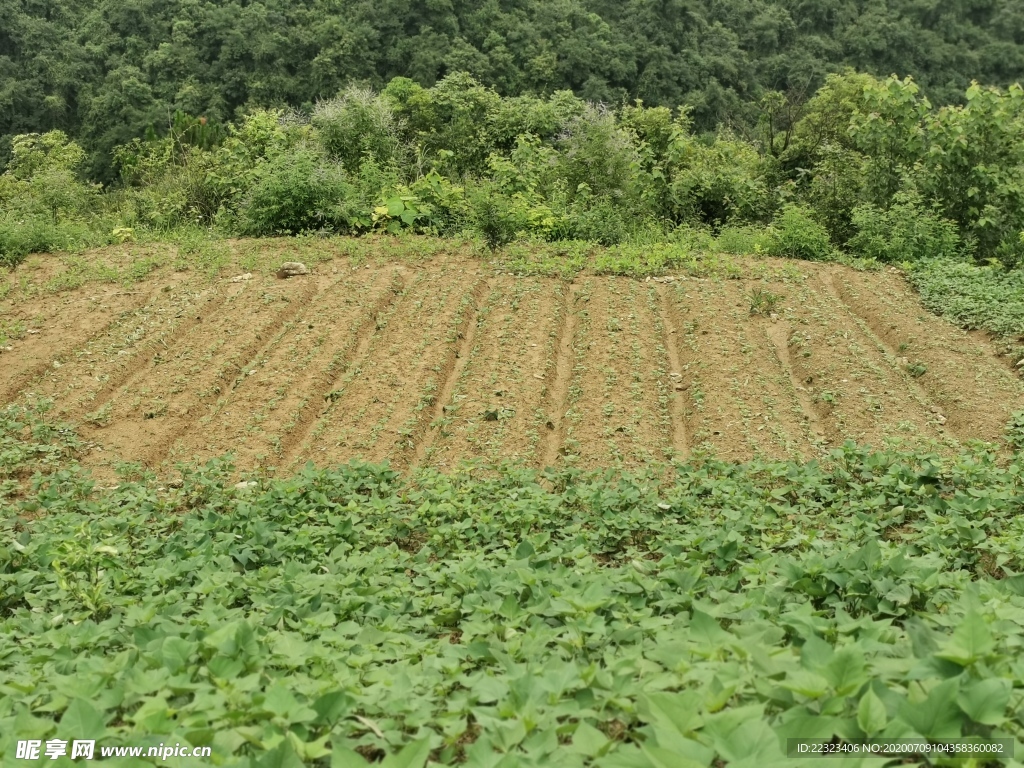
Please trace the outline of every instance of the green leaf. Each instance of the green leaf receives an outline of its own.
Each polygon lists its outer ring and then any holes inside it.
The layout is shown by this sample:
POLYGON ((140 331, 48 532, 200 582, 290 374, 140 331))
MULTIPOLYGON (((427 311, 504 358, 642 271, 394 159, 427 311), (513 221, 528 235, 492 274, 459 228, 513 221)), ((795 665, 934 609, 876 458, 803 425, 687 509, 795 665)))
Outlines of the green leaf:
POLYGON ((341 745, 339 739, 337 739, 338 743, 334 744, 332 752, 331 763, 331 768, 365 768, 371 764, 358 753, 341 745))
POLYGON ((869 678, 867 673, 863 650, 857 646, 853 645, 838 649, 822 671, 823 675, 839 695, 843 696, 850 695, 858 691, 869 678))
POLYGON ((732 639, 732 635, 721 628, 717 621, 709 615, 699 610, 694 609, 689 628, 690 637, 708 649, 716 648, 732 639))
POLYGON ((609 744, 609 739, 600 731, 585 722, 581 722, 573 734, 570 750, 589 757, 600 755, 605 746, 609 744))
POLYGON ((822 675, 806 670, 796 670, 785 677, 780 683, 782 687, 808 698, 817 699, 827 694, 829 690, 829 681, 822 675))
POLYGON ((402 215, 406 208, 405 203, 397 196, 386 201, 387 214, 392 218, 396 218, 402 215))
POLYGON ((644 756, 646 756, 654 768, 706 768, 710 763, 698 762, 677 753, 671 750, 652 745, 643 744, 640 748, 644 756))
POLYGON ((264 710, 280 717, 287 717, 300 706, 288 688, 278 683, 267 689, 264 700, 263 707, 264 710))
POLYGON ((344 691, 335 691, 323 695, 317 699, 312 708, 317 714, 316 722, 331 725, 335 723, 350 710, 355 701, 344 691))
POLYGON ((430 741, 427 737, 407 744, 399 753, 388 756, 381 764, 381 768, 423 768, 430 754, 430 741))
POLYGON ((161 647, 161 656, 164 666, 173 674, 178 672, 186 666, 197 645, 176 636, 166 637, 161 647))
POLYGON ((695 691, 686 691, 677 694, 662 692, 644 694, 639 697, 637 707, 640 714, 650 723, 673 729, 684 735, 702 726, 702 719, 699 713, 701 706, 701 697, 695 691))
POLYGON ((857 722, 862 731, 869 736, 882 732, 888 720, 885 705, 877 695, 869 688, 861 698, 858 707, 857 722))
POLYGON ((971 610, 962 620, 960 624, 948 641, 936 655, 939 658, 951 661, 965 667, 975 663, 985 658, 995 645, 988 625, 984 617, 971 610))
POLYGON ((101 739, 106 731, 103 715, 90 703, 82 699, 74 699, 69 705, 61 718, 57 732, 61 737, 73 739, 101 739))
POLYGON ((289 741, 285 738, 278 746, 264 754, 256 763, 257 768, 305 768, 303 762, 296 753, 289 741))
POLYGON ((742 766, 762 766, 775 764, 783 760, 783 756, 778 738, 772 729, 763 721, 759 719, 745 722, 733 731, 725 742, 716 742, 716 747, 723 758, 728 761, 729 765, 738 768, 742 766))
POLYGON ((1003 678, 991 678, 973 682, 961 690, 957 698, 957 702, 961 709, 976 723, 993 726, 1002 724, 1006 718, 1006 712, 1013 686, 1010 680, 1003 678))
POLYGON ((922 736, 935 739, 961 736, 962 716, 956 701, 959 685, 959 678, 952 678, 934 686, 924 701, 914 702, 907 700, 900 709, 900 718, 922 736))

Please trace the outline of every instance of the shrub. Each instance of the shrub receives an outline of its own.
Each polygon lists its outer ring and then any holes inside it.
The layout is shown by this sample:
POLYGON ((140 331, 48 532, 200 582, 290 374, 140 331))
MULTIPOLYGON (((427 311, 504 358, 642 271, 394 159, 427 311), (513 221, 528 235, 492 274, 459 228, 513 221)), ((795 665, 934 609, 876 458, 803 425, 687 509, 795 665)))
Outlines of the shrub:
POLYGON ((771 249, 772 236, 769 230, 762 226, 748 225, 729 225, 722 228, 714 242, 714 247, 723 253, 738 254, 747 254, 767 252, 771 249))
POLYGON ((344 206, 346 198, 353 196, 355 191, 340 165, 326 159, 309 149, 301 148, 270 159, 258 169, 257 178, 241 208, 242 227, 245 232, 252 235, 293 234, 306 231, 348 229, 352 224, 344 206))
POLYGON ((582 114, 570 121, 564 132, 555 141, 559 150, 558 171, 571 195, 584 190, 594 196, 621 199, 630 193, 633 185, 633 166, 638 158, 629 133, 619 126, 614 114, 601 106, 589 105, 582 114))
POLYGON ((66 221, 54 222, 49 216, 37 215, 18 218, 7 216, 0 218, 0 267, 12 268, 16 266, 29 254, 76 250, 107 243, 110 238, 101 233, 99 227, 76 221, 66 221))
POLYGON ((8 211, 30 215, 47 215, 55 223, 63 219, 76 218, 92 212, 98 202, 98 187, 82 182, 77 173, 85 157, 84 151, 61 131, 52 131, 44 134, 28 134, 15 137, 12 143, 13 158, 0 186, 0 201, 8 211))
POLYGON ((473 188, 469 197, 470 215, 473 228, 482 236, 487 246, 492 250, 510 243, 527 227, 528 218, 522 198, 507 196, 493 184, 481 184, 473 188))
POLYGON ((864 185, 864 158, 855 151, 839 146, 828 145, 818 149, 817 153, 821 158, 813 167, 810 177, 810 182, 802 196, 803 202, 814 211, 815 219, 825 226, 833 242, 840 245, 847 243, 857 229, 852 222, 852 212, 860 201, 864 185))
POLYGON ((769 255, 818 261, 831 259, 835 252, 826 229, 813 218, 810 210, 806 207, 791 204, 785 206, 773 222, 770 228, 765 250, 769 255))
POLYGON ((708 144, 689 134, 689 123, 685 116, 677 121, 678 129, 667 150, 665 167, 657 172, 667 175, 669 181, 664 202, 667 216, 676 222, 689 222, 719 225, 735 220, 749 222, 762 221, 773 208, 773 195, 767 183, 764 162, 752 145, 724 133, 708 144))
POLYGON ((887 211, 869 203, 859 206, 853 212, 852 219, 856 232, 848 243, 850 249, 859 255, 885 262, 914 262, 922 259, 935 258, 948 259, 961 257, 964 250, 955 224, 924 207, 919 196, 912 193, 898 193, 894 203, 887 211))
POLYGON ((320 102, 315 108, 311 120, 321 144, 330 157, 339 161, 348 172, 355 173, 365 159, 372 158, 382 165, 400 166, 404 160, 405 149, 401 139, 402 125, 389 101, 376 95, 369 89, 350 87, 335 99, 320 102))

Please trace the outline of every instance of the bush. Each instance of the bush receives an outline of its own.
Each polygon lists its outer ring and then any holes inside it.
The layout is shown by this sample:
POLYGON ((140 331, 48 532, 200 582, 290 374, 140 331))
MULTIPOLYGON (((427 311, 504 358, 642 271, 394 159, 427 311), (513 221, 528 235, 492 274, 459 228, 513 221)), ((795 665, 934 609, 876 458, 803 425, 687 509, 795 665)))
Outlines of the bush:
POLYGON ((37 215, 16 219, 10 216, 0 218, 0 267, 12 268, 18 265, 28 254, 76 250, 107 243, 110 238, 101 233, 98 228, 85 223, 69 221, 54 222, 49 216, 37 215))
POLYGON ((828 260, 834 256, 834 249, 826 229, 814 219, 810 210, 806 207, 792 204, 785 206, 770 227, 765 251, 770 255, 816 261, 828 260))
POLYGON ((93 212, 98 202, 98 187, 82 182, 77 173, 85 157, 84 151, 59 130, 44 134, 28 134, 15 137, 12 144, 13 158, 0 183, 0 202, 7 211, 29 216, 46 215, 55 223, 61 220, 77 218, 93 212))
POLYGON ((690 134, 688 121, 680 119, 677 133, 669 146, 665 166, 656 170, 669 179, 664 205, 666 215, 677 223, 687 222, 719 225, 733 221, 750 222, 763 221, 773 208, 773 195, 767 183, 764 162, 752 145, 723 133, 708 145, 690 134))
POLYGON ((609 197, 617 201, 629 195, 633 186, 633 167, 638 158, 629 133, 620 127, 614 114, 601 106, 589 105, 582 114, 570 121, 566 129, 555 141, 559 151, 558 172, 571 196, 581 192, 600 197, 609 197))
POLYGON ((492 250, 511 243, 521 231, 527 228, 528 218, 526 209, 521 198, 506 196, 493 184, 481 184, 473 188, 469 196, 470 214, 472 226, 483 238, 487 246, 492 250))
POLYGON ((258 169, 257 178, 241 208, 241 223, 244 233, 254 235, 289 234, 320 230, 347 230, 353 226, 352 215, 345 207, 345 200, 356 195, 356 190, 348 180, 341 166, 308 149, 302 148, 281 155, 268 161, 258 169))
POLYGON ((888 211, 869 203, 859 206, 853 212, 852 221, 856 231, 848 244, 851 250, 861 256, 884 262, 913 262, 930 258, 949 259, 961 258, 964 250, 955 224, 924 207, 918 195, 899 192, 888 211))
POLYGON ((387 99, 377 96, 369 89, 350 87, 335 99, 321 102, 316 106, 310 122, 316 130, 321 145, 331 158, 339 161, 348 172, 355 173, 365 159, 372 158, 383 166, 400 166, 403 162, 405 153, 401 138, 402 126, 391 104, 387 99))
POLYGON ((852 221, 852 212, 861 200, 864 184, 864 158, 856 152, 839 146, 825 146, 817 150, 820 160, 813 166, 808 187, 802 195, 803 201, 814 211, 815 219, 825 226, 833 242, 839 245, 846 244, 857 230, 852 221))
POLYGON ((771 249, 772 234, 767 228, 753 225, 730 225, 722 228, 718 236, 714 241, 714 247, 723 253, 736 254, 749 254, 767 252, 771 249))

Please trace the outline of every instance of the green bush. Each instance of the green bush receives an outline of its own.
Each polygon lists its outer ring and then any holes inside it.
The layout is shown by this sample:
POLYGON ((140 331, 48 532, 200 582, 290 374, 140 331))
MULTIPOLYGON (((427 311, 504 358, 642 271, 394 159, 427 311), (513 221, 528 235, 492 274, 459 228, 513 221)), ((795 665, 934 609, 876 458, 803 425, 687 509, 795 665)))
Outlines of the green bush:
POLYGON ((722 228, 714 242, 714 247, 723 253, 738 254, 749 254, 767 252, 771 250, 772 244, 772 234, 768 229, 762 226, 750 225, 729 225, 722 228))
POLYGON ((381 94, 392 106, 396 115, 404 121, 406 142, 421 149, 425 160, 440 172, 460 179, 463 175, 484 173, 489 156, 497 149, 489 117, 501 108, 502 99, 494 90, 486 87, 464 72, 453 72, 431 88, 425 88, 406 78, 393 78, 381 94))
POLYGON ((528 228, 528 210, 522 199, 506 195, 494 185, 480 184, 472 189, 469 196, 470 218, 473 229, 483 238, 487 246, 493 250, 510 243, 522 232, 528 228))
POLYGON ((339 161, 348 172, 355 173, 365 159, 371 158, 383 166, 402 166, 405 160, 405 148, 401 139, 402 126, 389 100, 378 96, 368 89, 349 87, 336 98, 318 103, 310 121, 317 132, 317 137, 324 150, 331 158, 339 161))
POLYGON ((569 122, 562 134, 556 138, 555 145, 559 151, 558 164, 558 175, 564 182, 570 197, 583 193, 597 197, 608 197, 618 203, 632 193, 634 180, 633 166, 638 159, 630 134, 621 127, 614 113, 600 106, 588 105, 584 112, 569 122))
POLYGON ((770 255, 816 261, 828 260, 834 257, 835 252, 826 229, 814 219, 810 210, 803 206, 789 204, 784 207, 774 220, 770 228, 765 250, 770 255))
POLYGON ((809 184, 801 196, 802 201, 814 211, 815 219, 824 225, 836 245, 844 245, 855 234, 856 228, 852 221, 853 210, 861 201, 864 185, 864 158, 858 153, 845 147, 829 145, 818 149, 817 154, 820 158, 809 175, 809 184))
POLYGON ((853 252, 861 256, 884 262, 913 262, 925 259, 954 259, 963 256, 963 247, 955 224, 925 207, 918 195, 898 193, 891 208, 884 210, 869 203, 857 207, 852 213, 852 222, 856 230, 848 245, 853 252))
POLYGON ((84 150, 59 130, 43 134, 28 134, 15 137, 12 143, 13 156, 7 171, 0 178, 0 204, 9 213, 32 216, 45 214, 54 222, 86 216, 94 212, 99 202, 99 188, 82 181, 77 173, 85 158, 84 150))
POLYGON ((734 221, 755 222, 764 220, 772 211, 774 195, 767 182, 765 161, 753 146, 724 132, 708 144, 690 133, 688 120, 685 115, 677 121, 677 128, 666 152, 666 160, 655 172, 668 181, 661 204, 668 218, 677 223, 687 222, 719 225, 734 221))
POLYGON ((241 207, 241 222, 244 233, 254 235, 289 234, 321 230, 347 230, 355 224, 345 202, 357 193, 340 165, 309 149, 301 148, 274 157, 258 168, 255 181, 241 207))
POLYGON ((89 222, 67 221, 54 222, 49 216, 38 215, 16 218, 8 215, 0 218, 0 267, 14 268, 28 255, 34 253, 50 253, 62 251, 74 251, 110 243, 110 230, 103 231, 100 221, 89 222))

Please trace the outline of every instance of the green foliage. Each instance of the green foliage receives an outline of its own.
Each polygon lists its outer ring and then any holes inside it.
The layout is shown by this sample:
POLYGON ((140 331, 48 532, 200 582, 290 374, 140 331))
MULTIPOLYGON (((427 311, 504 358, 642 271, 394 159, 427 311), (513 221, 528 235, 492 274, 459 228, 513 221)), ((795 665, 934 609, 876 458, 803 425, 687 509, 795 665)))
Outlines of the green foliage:
POLYGON ((743 254, 766 253, 770 249, 771 234, 765 227, 747 224, 734 224, 723 227, 714 240, 714 247, 721 252, 733 254, 743 254))
POLYGON ((81 147, 58 130, 41 135, 31 134, 16 137, 13 143, 13 156, 7 171, 0 176, 0 266, 13 267, 30 253, 73 249, 106 242, 106 238, 95 230, 104 228, 106 222, 97 219, 100 200, 98 190, 80 179, 77 173, 86 155, 81 147))
POLYGON ((768 316, 772 314, 778 306, 783 297, 759 286, 755 286, 747 296, 749 304, 749 313, 752 315, 756 314, 764 316, 768 316))
POLYGON ((582 113, 569 121, 564 130, 557 138, 555 145, 559 149, 558 175, 572 198, 581 194, 603 198, 609 197, 618 203, 630 195, 634 176, 632 169, 638 159, 631 135, 622 128, 615 114, 604 107, 589 105, 582 113))
POLYGON ((942 218, 924 206, 919 195, 898 193, 891 207, 887 211, 867 202, 852 212, 852 221, 857 233, 848 241, 849 248, 858 255, 884 262, 913 262, 925 259, 956 259, 962 256, 963 249, 956 225, 951 221, 942 218))
POLYGON ((93 222, 88 223, 62 221, 54 223, 49 216, 40 215, 16 216, 0 216, 0 267, 14 268, 29 254, 65 251, 76 251, 109 243, 109 238, 101 229, 102 223, 93 222))
POLYGON ((929 146, 908 176, 915 188, 929 200, 934 200, 944 215, 958 224, 965 238, 973 243, 980 257, 997 258, 1009 267, 1015 265, 1024 254, 1018 235, 1024 224, 1024 184, 1021 180, 1024 172, 1024 90, 1017 84, 1004 91, 981 87, 975 83, 967 91, 965 105, 943 108, 930 117, 924 126, 929 146))
MULTIPOLYGON (((59 469, 65 469, 74 458, 80 448, 80 441, 70 425, 52 422, 46 415, 53 405, 47 401, 40 401, 28 405, 10 404, 0 410, 0 504, 10 503, 7 498, 34 474, 51 475, 59 469)), ((0 337, 18 334, 17 329, 7 328, 0 331, 0 337)))
POLYGON ((8 210, 0 219, 0 260, 12 265, 33 249, 49 250, 110 239, 114 232, 202 227, 226 234, 364 233, 371 231, 477 235, 493 250, 521 238, 536 241, 585 241, 609 247, 673 242, 669 233, 680 226, 717 231, 718 250, 826 261, 845 248, 870 261, 906 263, 935 258, 991 260, 1013 267, 1024 248, 1024 153, 1024 90, 968 89, 965 105, 934 110, 910 78, 882 80, 850 72, 833 76, 805 105, 793 94, 772 93, 763 98, 762 138, 752 141, 731 130, 697 134, 691 108, 645 107, 640 100, 617 109, 582 101, 568 92, 506 98, 466 73, 453 73, 430 88, 397 77, 380 93, 351 86, 335 99, 317 103, 310 119, 280 110, 255 110, 236 125, 220 128, 178 112, 166 137, 153 132, 116 150, 124 187, 104 195, 74 177, 85 152, 61 133, 18 136, 10 170, 0 177, 0 198, 8 210))
POLYGON ((270 159, 258 167, 254 182, 242 203, 240 210, 243 232, 254 235, 288 234, 325 229, 347 228, 353 224, 345 214, 342 202, 354 192, 342 167, 309 149, 299 148, 270 159))
POLYGON ((772 192, 767 182, 765 159, 760 156, 754 146, 727 134, 718 135, 709 144, 691 134, 689 118, 684 113, 677 121, 664 161, 654 174, 655 180, 663 180, 665 188, 663 205, 667 215, 674 222, 696 222, 718 226, 733 221, 748 222, 760 221, 769 216, 774 206, 772 192))
POLYGON ((311 118, 311 124, 317 130, 319 142, 330 157, 339 161, 348 172, 355 173, 366 159, 371 158, 382 166, 402 166, 405 159, 402 155, 406 148, 400 136, 401 126, 388 99, 375 95, 370 89, 349 87, 336 98, 318 103, 311 118))
POLYGON ((903 175, 926 151, 928 144, 922 122, 930 115, 931 105, 921 94, 919 87, 909 78, 901 80, 894 76, 884 81, 872 81, 864 88, 864 102, 862 108, 854 113, 849 128, 856 147, 863 155, 865 164, 865 197, 867 202, 886 207, 903 185, 903 175))
POLYGON ((769 255, 819 261, 831 259, 836 254, 827 230, 813 218, 813 214, 808 208, 791 204, 785 206, 773 222, 769 232, 766 250, 769 255))
POLYGON ((857 230, 853 222, 853 212, 864 197, 865 176, 863 156, 852 150, 829 144, 821 147, 816 153, 818 157, 811 173, 801 180, 806 188, 800 196, 804 204, 813 210, 816 219, 826 227, 834 243, 845 245, 857 230))
POLYGON ((521 764, 636 765, 786 764, 786 738, 854 739, 867 737, 1013 738, 1023 724, 1013 691, 1020 683, 1019 647, 1024 625, 1021 468, 980 447, 956 456, 864 450, 847 443, 819 464, 698 462, 637 475, 499 467, 400 475, 387 467, 356 463, 237 487, 227 460, 183 469, 181 484, 161 485, 139 467, 122 466, 117 487, 101 488, 62 464, 31 464, 52 449, 38 414, 6 411, 0 420, 5 457, 17 442, 18 462, 44 470, 12 502, 20 513, 0 520, 0 755, 11 756, 17 739, 89 735, 108 745, 166 743, 210 745, 223 765, 478 764, 513 758, 521 764))
POLYGON ((382 91, 382 97, 391 103, 397 115, 406 121, 410 133, 409 140, 430 156, 448 158, 438 169, 457 177, 470 173, 478 173, 484 170, 488 158, 495 149, 489 126, 489 116, 501 107, 501 98, 495 91, 482 85, 468 74, 457 72, 446 77, 432 88, 426 89, 404 78, 396 78, 382 91))
POLYGON ((1000 266, 976 266, 965 262, 927 261, 915 266, 910 272, 910 278, 927 308, 966 328, 987 330, 1005 338, 1018 338, 1024 336, 1024 269, 1005 270, 1000 266))
POLYGON ((1007 427, 1007 441, 1012 448, 1018 452, 1024 450, 1024 411, 1017 411, 1012 414, 1010 421, 1007 427))
MULTIPOLYGON (((1006 87, 1024 76, 1020 9, 1008 2, 946 4, 898 2, 868 4, 847 0, 808 4, 766 0, 752 4, 729 0, 695 0, 687 4, 626 2, 522 2, 382 5, 364 0, 265 0, 254 5, 236 0, 200 0, 126 5, 114 0, 87 0, 57 4, 14 3, 4 9, 2 51, 7 64, 0 74, 0 167, 12 136, 59 128, 83 143, 90 171, 104 183, 115 178, 109 163, 112 149, 152 130, 162 135, 173 129, 176 112, 204 118, 211 132, 253 106, 307 111, 354 82, 382 89, 395 75, 428 89, 448 73, 469 72, 481 85, 505 95, 571 92, 584 99, 615 105, 638 98, 653 107, 691 104, 698 132, 714 131, 722 123, 753 129, 758 122, 757 106, 769 90, 792 96, 810 92, 830 73, 850 67, 884 77, 894 72, 915 77, 934 103, 958 103, 972 79, 1006 87)), ((511 131, 493 132, 473 161, 482 164, 495 143, 506 149, 520 132, 546 135, 541 128, 564 119, 528 96, 523 103, 507 107, 522 119, 511 131)))
POLYGON ((96 188, 81 181, 76 174, 85 156, 83 150, 60 131, 53 131, 42 135, 29 134, 16 137, 12 145, 13 155, 9 168, 0 179, 0 202, 4 203, 7 215, 33 216, 46 215, 55 223, 80 217, 89 212, 98 197, 96 188))

